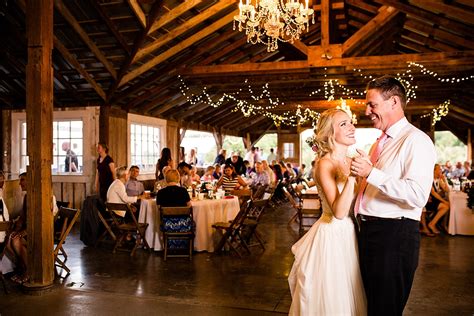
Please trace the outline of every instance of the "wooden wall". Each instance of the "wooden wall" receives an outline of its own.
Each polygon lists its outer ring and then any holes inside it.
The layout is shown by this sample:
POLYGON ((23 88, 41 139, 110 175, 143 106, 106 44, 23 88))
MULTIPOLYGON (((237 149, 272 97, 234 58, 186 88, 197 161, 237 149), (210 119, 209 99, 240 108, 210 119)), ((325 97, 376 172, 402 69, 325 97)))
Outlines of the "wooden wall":
POLYGON ((286 133, 278 132, 278 159, 282 159, 286 162, 291 162, 294 166, 298 166, 300 163, 300 134, 296 132, 292 133, 286 133), (293 143, 294 149, 294 157, 283 157, 284 142, 285 143, 293 143))

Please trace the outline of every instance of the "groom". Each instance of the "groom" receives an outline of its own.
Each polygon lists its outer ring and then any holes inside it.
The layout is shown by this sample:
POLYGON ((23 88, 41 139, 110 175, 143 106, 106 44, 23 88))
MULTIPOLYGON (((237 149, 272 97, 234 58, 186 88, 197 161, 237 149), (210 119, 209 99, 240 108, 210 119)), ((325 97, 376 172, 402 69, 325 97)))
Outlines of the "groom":
POLYGON ((404 113, 406 105, 406 92, 402 84, 394 78, 385 76, 369 82, 367 89, 365 114, 370 118, 374 127, 382 131, 382 135, 371 149, 370 158, 363 152, 359 150, 360 157, 354 158, 351 168, 351 173, 362 178, 354 212, 358 215, 360 225, 359 244, 360 266, 368 303, 368 315, 401 315, 408 299, 418 261, 420 236, 419 231, 419 222, 422 210, 427 201, 433 181, 433 169, 436 158, 434 145, 428 136, 408 122, 404 113))

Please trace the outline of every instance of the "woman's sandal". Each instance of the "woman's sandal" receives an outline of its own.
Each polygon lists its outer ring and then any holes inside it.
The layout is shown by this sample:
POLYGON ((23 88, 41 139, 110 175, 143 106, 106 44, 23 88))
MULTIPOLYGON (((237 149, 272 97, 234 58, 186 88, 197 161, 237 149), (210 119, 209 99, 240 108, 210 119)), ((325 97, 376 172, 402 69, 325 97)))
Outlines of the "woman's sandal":
POLYGON ((435 228, 436 229, 434 229, 428 225, 429 226, 427 226, 430 231, 435 235, 439 235, 441 232, 435 228))

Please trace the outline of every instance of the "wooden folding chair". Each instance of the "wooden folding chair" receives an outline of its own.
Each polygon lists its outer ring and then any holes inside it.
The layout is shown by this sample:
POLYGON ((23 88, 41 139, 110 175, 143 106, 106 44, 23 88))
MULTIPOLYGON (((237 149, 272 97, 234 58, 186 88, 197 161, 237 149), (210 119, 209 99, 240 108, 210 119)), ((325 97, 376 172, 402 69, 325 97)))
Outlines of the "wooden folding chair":
POLYGON ((80 210, 71 208, 61 207, 60 206, 57 216, 55 224, 55 229, 57 226, 58 230, 54 232, 55 234, 55 241, 54 241, 56 245, 53 252, 55 262, 55 266, 64 269, 69 275, 70 269, 66 265, 67 255, 63 248, 65 242, 67 237, 80 214, 80 210), (63 255, 64 260, 59 259, 59 255, 63 255))
POLYGON ((261 199, 259 200, 253 200, 250 206, 246 217, 243 222, 242 227, 242 231, 241 235, 243 240, 249 248, 258 245, 265 251, 265 242, 257 227, 263 214, 265 209, 268 205, 269 201, 268 199, 261 199), (256 238, 257 243, 251 243, 252 236, 256 238))
POLYGON ((266 192, 268 185, 261 185, 259 184, 253 188, 252 199, 256 200, 264 198, 263 197, 265 192, 266 192))
MULTIPOLYGON (((0 221, 0 232, 8 232, 11 226, 11 222, 9 221, 0 221)), ((5 280, 3 275, 3 271, 0 271, 0 278, 2 282, 3 287, 5 294, 8 294, 8 290, 7 289, 5 280)), ((0 254, 0 259, 3 257, 5 249, 0 254)), ((7 237, 8 239, 8 236, 6 236, 5 241, 7 237)))
POLYGON ((192 259, 192 255, 194 243, 194 225, 192 207, 190 206, 183 207, 160 207, 161 230, 163 235, 164 247, 164 260, 166 261, 168 257, 189 257, 189 261, 192 259), (169 254, 169 242, 173 240, 187 240, 189 249, 188 254, 169 254))
POLYGON ((148 244, 145 238, 145 232, 148 226, 148 223, 138 223, 138 222, 131 208, 130 204, 120 203, 106 203, 106 208, 110 215, 114 224, 114 228, 116 228, 119 234, 114 246, 113 253, 115 253, 117 249, 120 250, 127 250, 118 247, 121 245, 125 237, 130 233, 137 233, 136 241, 134 246, 131 251, 131 256, 133 256, 140 243, 143 242, 145 248, 151 251, 151 249, 148 244), (124 211, 130 214, 133 222, 123 222, 115 212, 116 211, 124 211))
POLYGON ((238 197, 240 205, 242 205, 252 198, 252 190, 250 189, 240 189, 236 190, 232 190, 230 193, 233 195, 238 197))
POLYGON ((303 196, 302 204, 301 208, 299 212, 299 226, 300 232, 304 231, 304 227, 311 227, 314 222, 310 224, 305 224, 303 219, 308 219, 317 220, 322 214, 322 208, 321 201, 319 195, 315 193, 305 194, 303 196), (305 206, 305 200, 311 200, 314 202, 309 206, 305 206))
POLYGON ((296 201, 292 195, 289 192, 285 186, 283 189, 283 191, 286 197, 292 206, 295 210, 296 211, 294 215, 292 216, 288 222, 288 226, 289 225, 294 221, 299 220, 299 215, 302 207, 300 203, 296 201))
POLYGON ((217 253, 221 252, 225 245, 227 244, 231 250, 237 253, 237 255, 241 258, 242 256, 238 250, 238 246, 242 246, 250 255, 250 250, 247 245, 244 241, 240 233, 243 223, 246 218, 251 206, 252 200, 250 200, 245 203, 241 205, 239 212, 234 219, 230 222, 219 222, 212 225, 212 227, 221 233, 222 237, 218 243, 215 249, 217 253))

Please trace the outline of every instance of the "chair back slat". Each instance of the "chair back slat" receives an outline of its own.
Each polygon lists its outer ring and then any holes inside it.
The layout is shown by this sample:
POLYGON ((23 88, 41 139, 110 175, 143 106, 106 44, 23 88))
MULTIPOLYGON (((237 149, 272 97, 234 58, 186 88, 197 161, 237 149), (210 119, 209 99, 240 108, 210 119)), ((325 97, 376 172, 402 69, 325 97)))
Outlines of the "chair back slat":
POLYGON ((185 207, 160 207, 161 216, 165 217, 168 216, 183 216, 192 215, 192 208, 191 206, 187 206, 185 207))

